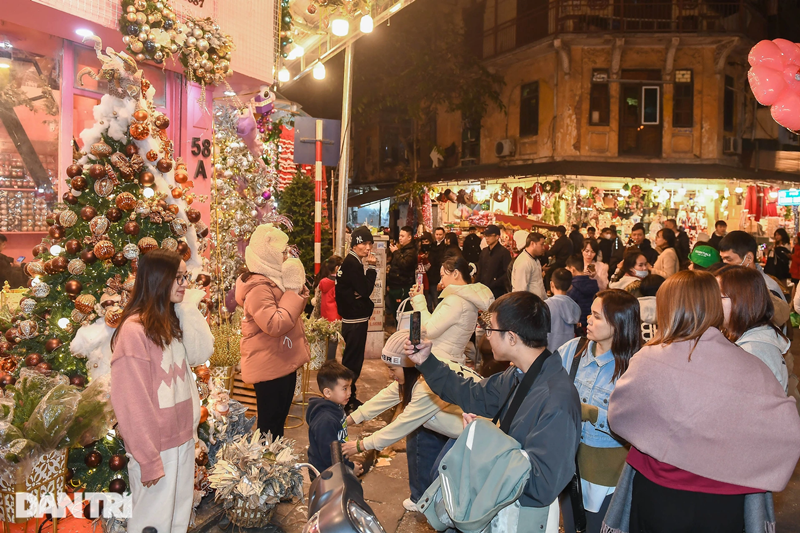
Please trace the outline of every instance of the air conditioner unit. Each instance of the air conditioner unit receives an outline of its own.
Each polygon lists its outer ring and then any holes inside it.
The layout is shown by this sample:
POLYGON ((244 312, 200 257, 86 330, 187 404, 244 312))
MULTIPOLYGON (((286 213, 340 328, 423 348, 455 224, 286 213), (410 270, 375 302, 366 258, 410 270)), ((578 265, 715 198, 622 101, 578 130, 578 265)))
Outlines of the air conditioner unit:
POLYGON ((796 134, 789 130, 784 127, 779 127, 778 134, 778 140, 780 145, 800 146, 800 135, 796 134))
POLYGON ((741 139, 734 137, 723 137, 723 152, 730 154, 741 154, 741 139))
POLYGON ((504 157, 513 156, 515 153, 515 142, 511 139, 502 139, 497 142, 495 148, 495 153, 497 157, 504 157))

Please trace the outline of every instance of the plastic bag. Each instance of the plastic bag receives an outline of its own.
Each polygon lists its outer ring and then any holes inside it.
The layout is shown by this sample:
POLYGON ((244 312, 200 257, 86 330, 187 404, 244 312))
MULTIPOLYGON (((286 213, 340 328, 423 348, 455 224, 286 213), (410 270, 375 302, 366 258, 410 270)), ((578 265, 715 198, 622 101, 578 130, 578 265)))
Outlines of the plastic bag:
POLYGON ((20 373, 20 377, 16 384, 7 388, 7 396, 9 388, 12 392, 12 397, 15 401, 15 408, 12 420, 12 423, 18 427, 22 427, 29 419, 44 397, 57 385, 66 385, 70 382, 66 376, 58 374, 53 377, 44 376, 36 371, 27 368, 23 368, 20 373))
POLYGON ((14 401, 10 393, 8 396, 0 397, 0 423, 5 422, 11 423, 14 415, 14 401))
POLYGON ((116 422, 110 399, 110 375, 105 375, 92 381, 88 387, 81 394, 76 413, 64 437, 59 444, 59 448, 78 445, 85 446, 105 436, 116 422))
POLYGON ((81 396, 80 392, 75 387, 62 383, 55 386, 40 402, 24 426, 24 434, 28 439, 33 441, 45 450, 53 450, 65 436, 78 408, 81 396))

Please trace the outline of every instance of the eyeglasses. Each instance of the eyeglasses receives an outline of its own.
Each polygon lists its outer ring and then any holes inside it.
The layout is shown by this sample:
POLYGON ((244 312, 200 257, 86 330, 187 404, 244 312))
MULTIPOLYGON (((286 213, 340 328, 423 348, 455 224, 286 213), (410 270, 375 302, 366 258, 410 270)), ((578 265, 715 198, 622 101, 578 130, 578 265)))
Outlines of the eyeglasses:
POLYGON ((486 332, 486 338, 490 338, 491 337, 493 332, 511 332, 511 330, 505 329, 498 329, 494 328, 484 327, 484 331, 486 332))
POLYGON ((186 274, 178 275, 175 279, 178 285, 181 286, 187 283, 190 278, 190 276, 187 272, 186 274))

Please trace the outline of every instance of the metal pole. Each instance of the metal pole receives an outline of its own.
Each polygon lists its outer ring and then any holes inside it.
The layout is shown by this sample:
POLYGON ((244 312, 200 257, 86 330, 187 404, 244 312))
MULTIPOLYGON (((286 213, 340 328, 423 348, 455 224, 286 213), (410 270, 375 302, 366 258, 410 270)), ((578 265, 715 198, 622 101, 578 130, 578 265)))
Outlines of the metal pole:
POLYGON ((350 169, 350 131, 352 104, 353 64, 354 42, 348 44, 345 50, 342 115, 341 126, 341 142, 339 172, 339 179, 338 200, 336 221, 335 244, 336 253, 344 258, 345 252, 345 237, 348 191, 348 184, 350 169))

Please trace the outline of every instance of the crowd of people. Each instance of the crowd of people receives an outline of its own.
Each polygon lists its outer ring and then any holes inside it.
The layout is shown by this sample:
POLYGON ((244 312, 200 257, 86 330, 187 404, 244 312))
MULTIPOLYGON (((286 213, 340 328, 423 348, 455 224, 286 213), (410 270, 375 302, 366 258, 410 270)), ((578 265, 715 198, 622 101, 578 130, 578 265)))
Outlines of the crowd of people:
MULTIPOLYGON (((347 256, 329 258, 313 285, 314 302, 323 318, 341 321, 344 345, 340 364, 333 349, 316 378, 321 395, 308 404, 309 461, 321 471, 330 466, 329 443, 339 440, 353 472, 360 473, 359 455, 406 438, 410 495, 402 505, 416 511, 454 440, 480 416, 499 421, 499 429, 524 449, 532 471, 519 498, 518 531, 553 531, 553 510, 559 508, 568 533, 585 523, 587 531, 673 532, 710 531, 739 533, 755 524, 759 531, 775 530, 771 492, 784 490, 800 457, 797 377, 792 369, 789 281, 797 271, 788 249, 789 236, 777 235, 763 270, 754 236, 718 225, 713 236, 690 249, 687 234, 669 220, 650 243, 643 225, 634 225, 627 246, 613 228, 556 228, 552 245, 540 231, 506 240, 503 229, 490 224, 480 236, 474 227, 463 239, 440 228, 418 234, 403 226, 387 260, 386 312, 396 313, 403 299, 420 315, 424 339, 414 346, 399 313, 397 331, 387 337, 381 354, 393 381, 371 398, 357 396, 378 271, 372 232, 364 226, 352 230, 347 256), (351 439, 347 430, 398 406, 403 410, 392 422, 372 435, 351 439), (789 255, 786 279, 771 273, 789 255)), ((112 370, 114 406, 133 459, 134 515, 144 502, 160 505, 181 524, 186 510, 180 496, 166 497, 187 474, 184 466, 189 425, 168 426, 171 419, 187 412, 188 391, 153 398, 145 405, 161 407, 158 417, 128 399, 134 389, 147 390, 163 360, 182 368, 194 363, 196 343, 209 335, 207 328, 191 328, 185 299, 186 267, 175 254, 154 251, 141 261, 133 299, 115 336, 112 370), (160 420, 150 433, 135 430, 145 417, 160 420)), ((241 376, 256 389, 259 429, 282 437, 296 382, 296 371, 310 359, 301 319, 311 296, 302 262, 288 256, 288 236, 268 223, 256 229, 245 252, 247 271, 236 282, 236 302, 243 308, 241 376)))

